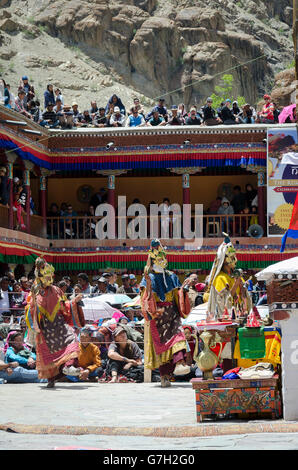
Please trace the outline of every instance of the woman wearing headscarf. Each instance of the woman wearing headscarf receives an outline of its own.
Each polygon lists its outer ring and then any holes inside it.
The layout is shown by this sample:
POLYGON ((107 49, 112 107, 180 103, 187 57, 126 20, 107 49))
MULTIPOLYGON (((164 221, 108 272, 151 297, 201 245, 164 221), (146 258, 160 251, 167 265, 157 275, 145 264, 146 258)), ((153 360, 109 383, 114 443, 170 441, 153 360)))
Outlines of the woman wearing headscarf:
POLYGON ((119 107, 120 109, 120 113, 124 115, 126 114, 125 106, 123 104, 121 99, 115 94, 113 94, 110 98, 106 106, 105 111, 106 114, 113 114, 113 111, 115 107, 119 107))

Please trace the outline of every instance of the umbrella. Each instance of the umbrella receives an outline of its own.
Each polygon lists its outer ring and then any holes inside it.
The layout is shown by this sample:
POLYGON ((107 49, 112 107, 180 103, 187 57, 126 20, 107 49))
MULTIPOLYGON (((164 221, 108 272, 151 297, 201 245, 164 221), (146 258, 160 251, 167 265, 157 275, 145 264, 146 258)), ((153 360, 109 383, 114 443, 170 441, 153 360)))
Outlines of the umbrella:
POLYGON ((123 314, 121 312, 106 302, 102 301, 102 296, 96 296, 98 297, 84 298, 84 304, 83 309, 85 320, 90 321, 96 321, 100 319, 107 318, 112 318, 115 313, 123 314))
POLYGON ((99 297, 101 301, 109 303, 111 305, 122 305, 131 301, 131 299, 128 295, 124 294, 103 294, 99 297))
POLYGON ((293 117, 293 111, 296 107, 296 104, 291 104, 290 106, 284 107, 282 111, 281 112, 278 117, 279 123, 285 123, 286 119, 290 116, 291 120, 291 122, 294 122, 293 117))
POLYGON ((140 298, 141 300, 140 294, 133 299, 129 300, 131 301, 126 303, 122 306, 126 308, 128 307, 133 308, 139 308, 141 307, 140 298))
POLYGON ((298 274, 298 257, 294 257, 289 259, 275 263, 267 267, 263 270, 255 274, 255 276, 258 280, 263 281, 267 281, 271 279, 274 275, 283 274, 298 274))
MULTIPOLYGON (((206 314, 208 302, 197 306, 193 308, 187 318, 182 321, 182 325, 189 325, 196 326, 198 322, 205 321, 206 319, 206 314)), ((261 305, 263 306, 258 306, 257 308, 262 319, 263 318, 267 318, 265 317, 269 315, 269 310, 268 305, 261 305)))

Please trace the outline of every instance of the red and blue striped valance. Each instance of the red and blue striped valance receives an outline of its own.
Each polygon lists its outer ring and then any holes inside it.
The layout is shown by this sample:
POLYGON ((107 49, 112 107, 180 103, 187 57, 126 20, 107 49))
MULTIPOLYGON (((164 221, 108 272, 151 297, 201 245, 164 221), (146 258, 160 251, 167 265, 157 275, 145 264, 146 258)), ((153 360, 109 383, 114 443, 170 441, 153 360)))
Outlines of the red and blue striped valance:
POLYGON ((205 168, 217 168, 234 167, 251 168, 266 167, 266 148, 264 143, 234 143, 216 144, 195 144, 186 148, 178 145, 145 146, 127 147, 112 147, 109 151, 105 147, 83 149, 79 148, 55 150, 50 150, 41 144, 31 142, 15 134, 0 129, 0 148, 7 150, 13 150, 21 159, 30 161, 40 167, 58 171, 110 170, 151 169, 184 168, 194 167, 205 168))

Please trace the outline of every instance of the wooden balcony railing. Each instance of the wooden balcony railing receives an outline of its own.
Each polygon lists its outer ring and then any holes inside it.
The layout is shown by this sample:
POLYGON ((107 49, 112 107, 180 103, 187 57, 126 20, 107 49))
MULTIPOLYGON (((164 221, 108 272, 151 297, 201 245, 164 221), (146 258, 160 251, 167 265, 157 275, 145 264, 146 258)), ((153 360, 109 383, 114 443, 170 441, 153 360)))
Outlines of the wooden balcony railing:
MULTIPOLYGON (((80 216, 72 217, 69 216, 65 217, 47 217, 47 237, 50 239, 96 239, 95 228, 98 221, 102 220, 102 217, 90 216, 80 216)), ((244 237, 248 236, 247 232, 249 227, 256 222, 256 214, 216 215, 203 215, 201 219, 203 236, 207 238, 212 237, 222 237, 222 232, 227 232, 230 236, 244 237)), ((173 219, 170 214, 169 230, 169 234, 168 238, 172 239, 175 232, 173 219)), ((161 238, 167 238, 162 236, 162 218, 158 215, 158 236, 161 238)), ((147 222, 147 238, 150 238, 150 223, 149 216, 146 216, 147 222)), ((117 238, 118 221, 119 217, 115 217, 115 237, 117 238)), ((195 222, 193 215, 191 218, 191 230, 194 230, 195 222)), ((126 230, 128 223, 134 218, 130 216, 126 218, 126 230)), ((178 222, 181 223, 181 233, 183 235, 182 222, 178 222)), ((128 233, 126 238, 130 238, 128 233)), ((139 215, 138 220, 141 220, 139 215)))

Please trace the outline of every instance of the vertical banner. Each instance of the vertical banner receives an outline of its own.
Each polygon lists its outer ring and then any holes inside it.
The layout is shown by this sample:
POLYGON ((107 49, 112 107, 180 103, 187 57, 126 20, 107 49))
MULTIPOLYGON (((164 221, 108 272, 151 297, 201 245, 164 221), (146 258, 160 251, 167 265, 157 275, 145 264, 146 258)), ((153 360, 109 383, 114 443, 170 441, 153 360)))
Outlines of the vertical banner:
POLYGON ((268 236, 282 236, 289 228, 293 207, 298 189, 298 145, 297 132, 296 128, 278 128, 274 129, 268 129, 267 134, 267 214, 268 236))

